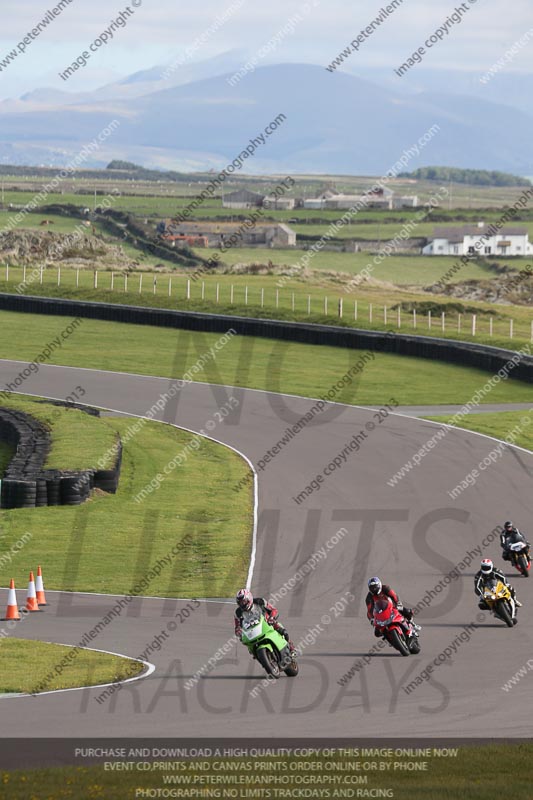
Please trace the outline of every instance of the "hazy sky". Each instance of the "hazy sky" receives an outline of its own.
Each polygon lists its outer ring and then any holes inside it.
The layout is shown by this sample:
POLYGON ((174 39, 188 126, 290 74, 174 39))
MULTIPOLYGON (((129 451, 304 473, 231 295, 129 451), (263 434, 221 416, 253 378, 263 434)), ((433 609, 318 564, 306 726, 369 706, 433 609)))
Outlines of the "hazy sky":
MULTIPOLYGON (((233 4, 239 6, 228 21, 211 34, 195 54, 193 60, 202 60, 231 49, 238 49, 252 55, 298 13, 302 18, 269 56, 260 63, 295 61, 326 65, 387 5, 387 1, 307 0, 310 8, 302 10, 305 0, 208 0, 193 3, 177 0, 130 0, 130 7, 136 11, 125 27, 115 32, 113 40, 93 54, 89 63, 72 77, 67 86, 58 76, 110 23, 126 5, 114 0, 72 0, 71 4, 0 74, 0 98, 14 97, 38 87, 46 86, 74 91, 93 88, 153 65, 171 62, 183 55, 187 47, 233 4), (141 4, 134 9, 133 2, 141 4)), ((515 0, 504 4, 499 0, 466 0, 469 9, 462 22, 451 29, 449 35, 426 55, 423 65, 417 69, 445 69, 451 67, 482 74, 512 45, 530 30, 531 38, 505 67, 506 72, 533 72, 533 13, 530 0, 515 0)), ((405 0, 349 60, 349 71, 362 70, 397 67, 439 27, 460 3, 441 0, 405 0)), ((55 4, 44 0, 4 0, 0 47, 0 62, 55 4)), ((416 81, 415 70, 402 80, 416 81)))

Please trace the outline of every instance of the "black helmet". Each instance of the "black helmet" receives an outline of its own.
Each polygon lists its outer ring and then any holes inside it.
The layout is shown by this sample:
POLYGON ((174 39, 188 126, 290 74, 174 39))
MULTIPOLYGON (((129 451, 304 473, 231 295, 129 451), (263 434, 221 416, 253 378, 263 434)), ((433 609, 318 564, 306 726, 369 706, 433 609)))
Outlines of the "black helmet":
POLYGON ((382 589, 382 584, 381 580, 377 577, 372 577, 368 582, 368 588, 370 593, 376 595, 380 593, 382 589))
POLYGON ((508 531, 513 530, 514 527, 512 521, 506 521, 504 524, 504 529, 508 531))

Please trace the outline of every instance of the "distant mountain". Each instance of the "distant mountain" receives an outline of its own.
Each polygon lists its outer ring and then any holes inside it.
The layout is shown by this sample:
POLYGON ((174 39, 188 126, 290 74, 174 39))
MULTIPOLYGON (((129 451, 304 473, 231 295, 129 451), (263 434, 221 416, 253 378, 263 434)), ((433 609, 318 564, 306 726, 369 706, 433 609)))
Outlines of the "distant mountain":
MULTIPOLYGON (((523 175, 533 174, 533 153, 530 145, 532 118, 520 110, 479 98, 445 92, 400 93, 343 72, 331 73, 317 65, 285 64, 261 67, 233 87, 226 81, 236 67, 224 74, 172 86, 173 80, 159 82, 159 67, 107 86, 76 101, 59 99, 48 108, 39 105, 24 113, 14 109, 4 113, 0 104, 0 161, 14 150, 26 152, 28 160, 17 163, 34 163, 33 153, 47 151, 54 160, 60 150, 74 156, 115 117, 122 124, 85 163, 101 167, 114 158, 133 161, 149 167, 163 167, 183 171, 224 167, 279 114, 286 114, 286 119, 245 164, 245 172, 266 173, 292 172, 352 174, 383 174, 434 125, 441 127, 425 148, 406 165, 407 170, 430 164, 505 171, 523 175), (133 86, 143 91, 132 96, 123 88, 133 86)), ((216 66, 207 62, 202 69, 213 70, 216 66)))

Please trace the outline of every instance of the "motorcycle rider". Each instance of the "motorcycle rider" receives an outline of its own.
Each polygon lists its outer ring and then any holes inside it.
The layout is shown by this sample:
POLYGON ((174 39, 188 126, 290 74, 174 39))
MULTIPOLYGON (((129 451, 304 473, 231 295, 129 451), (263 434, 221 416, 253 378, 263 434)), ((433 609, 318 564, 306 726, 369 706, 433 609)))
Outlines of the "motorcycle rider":
POLYGON ((255 604, 268 622, 287 642, 290 650, 291 656, 295 653, 295 648, 285 627, 278 620, 279 611, 263 598, 259 597, 254 598, 251 592, 244 587, 237 592, 236 599, 237 607, 234 618, 235 634, 240 641, 242 638, 242 623, 243 612, 250 612, 255 604))
MULTIPOLYGON (((413 612, 411 608, 404 607, 395 591, 388 585, 384 585, 378 577, 371 577, 368 582, 368 593, 365 599, 367 610, 367 616, 374 628, 374 634, 377 638, 382 635, 382 631, 376 626, 374 626, 374 606, 377 600, 384 597, 389 598, 397 609, 403 616, 405 620, 401 623, 404 631, 407 636, 409 629, 408 623, 412 621, 413 612)), ((420 626, 412 622, 413 627, 417 630, 420 630, 420 626)))
POLYGON ((500 535, 500 544, 502 548, 502 558, 506 561, 511 561, 511 554, 510 545, 520 542, 524 542, 529 547, 531 546, 524 535, 513 525, 512 521, 506 521, 504 524, 502 533, 500 535))
POLYGON ((496 579, 500 581, 508 588, 515 603, 516 607, 522 607, 521 603, 516 597, 516 591, 513 586, 509 583, 504 573, 499 570, 495 569, 491 559, 486 558, 481 561, 480 569, 476 574, 474 578, 474 587, 476 595, 480 598, 479 603, 479 608, 488 611, 489 607, 483 598, 483 590, 490 580, 496 579))

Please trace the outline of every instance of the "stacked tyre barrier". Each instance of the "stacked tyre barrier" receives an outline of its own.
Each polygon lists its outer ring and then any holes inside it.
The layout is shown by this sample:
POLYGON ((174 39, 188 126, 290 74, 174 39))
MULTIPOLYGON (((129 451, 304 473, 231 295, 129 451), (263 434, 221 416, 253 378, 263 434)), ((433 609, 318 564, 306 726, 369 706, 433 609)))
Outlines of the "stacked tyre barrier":
MULTIPOLYGON (((383 332, 345 327, 232 316, 131 306, 124 305, 0 293, 0 309, 37 314, 68 316, 190 330, 223 333, 232 328, 237 334, 304 343, 360 349, 425 358, 474 367, 495 373, 507 363, 515 351, 470 342, 411 334, 401 334, 394 331, 383 332)), ((509 374, 509 378, 533 383, 533 357, 525 355, 509 374)))
POLYGON ((44 470, 43 465, 50 450, 51 442, 47 429, 33 417, 20 411, 0 408, 0 439, 15 447, 15 453, 8 466, 1 482, 0 507, 6 509, 66 505, 78 505, 87 499, 94 488, 98 488, 108 493, 115 493, 118 487, 122 457, 122 445, 119 443, 115 466, 108 470, 93 469, 81 471, 44 470))

